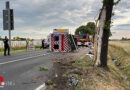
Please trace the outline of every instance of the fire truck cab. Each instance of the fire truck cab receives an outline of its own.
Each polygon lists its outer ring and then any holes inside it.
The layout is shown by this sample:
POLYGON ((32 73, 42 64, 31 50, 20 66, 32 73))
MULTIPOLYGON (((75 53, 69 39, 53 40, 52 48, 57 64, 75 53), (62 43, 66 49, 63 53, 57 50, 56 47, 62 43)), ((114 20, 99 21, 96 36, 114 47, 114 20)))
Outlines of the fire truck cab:
POLYGON ((79 34, 81 35, 76 35, 77 41, 77 45, 80 46, 88 46, 88 42, 89 44, 88 39, 89 39, 88 35, 84 34, 79 34))

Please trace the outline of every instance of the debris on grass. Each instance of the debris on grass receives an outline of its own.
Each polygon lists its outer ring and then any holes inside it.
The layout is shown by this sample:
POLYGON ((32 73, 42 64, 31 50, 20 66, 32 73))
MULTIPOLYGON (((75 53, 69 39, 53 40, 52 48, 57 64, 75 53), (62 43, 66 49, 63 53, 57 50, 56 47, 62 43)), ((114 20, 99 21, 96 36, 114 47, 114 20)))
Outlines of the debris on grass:
POLYGON ((94 55, 92 54, 85 54, 91 58, 93 58, 94 55))
POLYGON ((47 69, 49 68, 45 67, 40 66, 40 71, 44 71, 42 70, 47 71, 49 70, 47 69))
POLYGON ((88 51, 90 52, 87 54, 85 54, 91 58, 93 58, 94 54, 93 51, 88 51))
POLYGON ((78 81, 73 75, 68 81, 70 85, 72 85, 77 86, 78 85, 78 81))
POLYGON ((55 73, 55 77, 58 77, 58 75, 59 74, 55 73))
POLYGON ((116 66, 120 66, 121 63, 118 61, 120 60, 114 59, 111 60, 114 62, 116 66))
POLYGON ((115 59, 112 59, 113 62, 117 62, 119 60, 115 59))
POLYGON ((89 51, 88 55, 89 54, 94 55, 93 51, 89 51))

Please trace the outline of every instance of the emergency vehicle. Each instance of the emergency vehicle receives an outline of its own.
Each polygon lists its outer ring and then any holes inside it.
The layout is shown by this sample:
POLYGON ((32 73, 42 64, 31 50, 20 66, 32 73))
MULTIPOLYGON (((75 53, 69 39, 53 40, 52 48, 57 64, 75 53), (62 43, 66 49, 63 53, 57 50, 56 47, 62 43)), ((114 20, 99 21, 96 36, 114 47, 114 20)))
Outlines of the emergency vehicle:
POLYGON ((77 39, 77 45, 80 46, 88 46, 89 41, 88 43, 89 37, 89 35, 87 34, 78 34, 80 35, 75 35, 75 36, 77 39))
POLYGON ((69 30, 67 29, 55 29, 54 28, 53 33, 50 34, 50 51, 55 52, 69 52, 74 50, 77 49, 76 43, 74 39, 73 35, 69 34, 69 30))

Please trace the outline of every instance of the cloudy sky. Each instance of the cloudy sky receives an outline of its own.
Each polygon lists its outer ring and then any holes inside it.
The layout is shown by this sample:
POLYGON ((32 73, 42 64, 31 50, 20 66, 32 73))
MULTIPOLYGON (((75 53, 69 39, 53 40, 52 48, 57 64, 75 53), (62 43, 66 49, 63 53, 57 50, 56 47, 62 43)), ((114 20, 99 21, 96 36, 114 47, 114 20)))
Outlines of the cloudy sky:
MULTIPOLYGON (((35 38, 44 38, 56 28, 64 28, 69 29, 71 33, 74 33, 75 29, 79 26, 81 25, 85 25, 87 22, 94 21, 95 18, 97 18, 99 12, 102 6, 102 0, 9 0, 11 4, 11 8, 14 9, 15 26, 15 30, 13 31, 12 32, 12 37, 18 36, 22 37, 35 38)), ((111 28, 113 35, 111 38, 115 38, 115 39, 123 37, 127 37, 130 38, 130 0, 123 0, 115 7, 114 8, 115 15, 113 18, 113 27, 111 28)), ((5 37, 3 36, 8 35, 8 31, 3 31, 3 26, 2 21, 3 23, 2 14, 2 10, 5 9, 5 3, 7 0, 0 0, 0 36, 5 37)))

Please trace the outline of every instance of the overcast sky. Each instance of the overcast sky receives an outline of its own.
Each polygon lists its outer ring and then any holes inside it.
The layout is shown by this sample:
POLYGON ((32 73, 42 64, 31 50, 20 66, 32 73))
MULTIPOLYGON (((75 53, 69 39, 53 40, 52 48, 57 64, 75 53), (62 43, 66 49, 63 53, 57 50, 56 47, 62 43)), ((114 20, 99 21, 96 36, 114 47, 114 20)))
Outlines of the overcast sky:
MULTIPOLYGON (((96 19, 102 6, 102 0, 9 0, 11 4, 11 8, 14 9, 15 29, 16 30, 12 31, 12 37, 18 36, 22 37, 35 38, 44 38, 56 28, 63 28, 69 29, 71 33, 74 33, 75 29, 81 25, 85 25, 87 22, 94 21, 95 17, 96 19)), ((130 38, 130 0, 121 0, 121 2, 115 7, 114 8, 115 15, 113 18, 113 27, 111 28, 113 35, 111 38, 115 38, 115 39, 123 37, 127 37, 130 38)), ((3 18, 2 10, 5 9, 5 3, 7 0, 0 0, 0 36, 5 37, 3 36, 8 35, 8 32, 7 31, 3 31, 3 25, 2 23, 3 21, 2 16, 3 18)))

